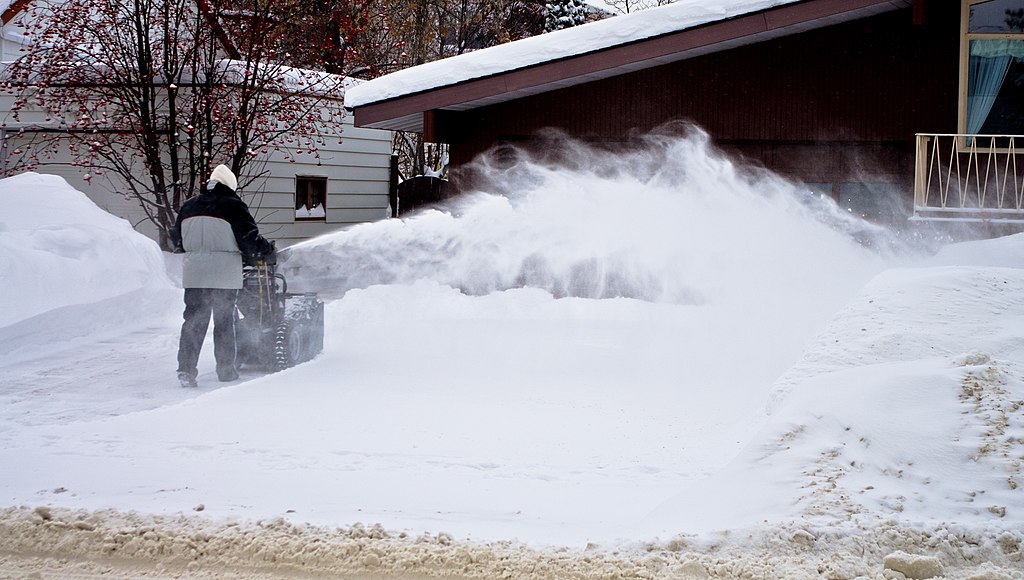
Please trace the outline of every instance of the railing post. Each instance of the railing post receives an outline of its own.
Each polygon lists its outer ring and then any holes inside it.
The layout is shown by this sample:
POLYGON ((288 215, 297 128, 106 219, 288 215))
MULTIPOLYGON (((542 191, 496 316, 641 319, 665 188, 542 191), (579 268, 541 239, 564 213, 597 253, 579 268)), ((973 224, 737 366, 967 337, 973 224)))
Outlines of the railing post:
MULTIPOLYGON (((1012 170, 1015 199, 1015 209, 1019 211, 1023 209, 1022 204, 1024 201, 1024 176, 1018 176, 1017 155, 1018 155, 1015 144, 1015 137, 1011 136, 1009 140, 1009 150, 1010 152, 1009 159, 1012 159, 1012 170)), ((1009 169, 1009 161, 1008 166, 1009 169)))
POLYGON ((927 161, 928 157, 927 152, 930 139, 928 135, 920 134, 916 134, 916 158, 915 181, 914 199, 915 213, 918 208, 923 208, 927 206, 928 196, 927 182, 925 178, 927 171, 927 161))

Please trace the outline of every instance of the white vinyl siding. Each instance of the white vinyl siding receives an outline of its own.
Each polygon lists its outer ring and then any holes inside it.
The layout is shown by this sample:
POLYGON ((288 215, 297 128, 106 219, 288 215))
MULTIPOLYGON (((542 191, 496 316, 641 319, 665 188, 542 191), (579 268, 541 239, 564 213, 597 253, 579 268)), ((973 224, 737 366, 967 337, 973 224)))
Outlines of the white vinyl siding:
MULTIPOLYGON (((392 132, 379 130, 355 128, 349 116, 344 122, 340 144, 338 137, 327 137, 319 152, 319 162, 307 154, 298 156, 299 162, 286 161, 282 152, 272 156, 264 163, 255 164, 251 171, 266 173, 265 177, 239 191, 265 236, 276 241, 283 248, 296 242, 355 224, 388 218, 388 199, 391 172, 392 132), (299 175, 321 176, 327 179, 327 219, 318 221, 295 221, 295 178, 299 175)), ((62 152, 37 168, 36 172, 58 175, 66 179, 70 185, 84 192, 101 208, 128 221, 140 232, 155 239, 157 234, 134 199, 125 197, 123 187, 116 175, 90 175, 90 180, 84 179, 89 169, 70 166, 70 155, 62 152)), ((27 136, 18 136, 18 125, 9 116, 11 95, 0 95, 0 121, 7 124, 6 147, 0 150, 0 168, 6 173, 17 167, 19 145, 27 141, 27 136)), ((22 114, 22 121, 45 126, 45 117, 22 114)), ((241 184, 246 181, 244 173, 239 180, 241 184)))

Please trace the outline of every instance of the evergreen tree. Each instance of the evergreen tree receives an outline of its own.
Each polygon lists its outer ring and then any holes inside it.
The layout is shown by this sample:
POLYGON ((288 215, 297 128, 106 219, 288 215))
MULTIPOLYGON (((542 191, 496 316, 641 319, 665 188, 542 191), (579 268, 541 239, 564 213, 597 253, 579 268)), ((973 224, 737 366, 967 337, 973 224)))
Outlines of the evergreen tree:
POLYGON ((673 3, 675 0, 605 0, 606 4, 621 13, 626 14, 639 11, 658 6, 661 6, 673 3))
POLYGON ((581 0, 556 0, 550 1, 546 4, 545 26, 545 32, 549 32, 575 26, 586 22, 588 16, 587 5, 581 0))

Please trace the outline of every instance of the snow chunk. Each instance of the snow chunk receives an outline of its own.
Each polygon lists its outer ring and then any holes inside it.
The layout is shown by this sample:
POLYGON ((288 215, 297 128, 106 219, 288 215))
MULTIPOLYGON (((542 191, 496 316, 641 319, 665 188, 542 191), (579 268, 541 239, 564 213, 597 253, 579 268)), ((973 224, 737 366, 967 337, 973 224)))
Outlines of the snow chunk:
POLYGON ((903 552, 896 552, 885 557, 883 561, 885 570, 891 570, 902 573, 906 577, 912 579, 925 579, 939 577, 945 573, 942 565, 936 557, 928 556, 919 556, 907 554, 903 552))

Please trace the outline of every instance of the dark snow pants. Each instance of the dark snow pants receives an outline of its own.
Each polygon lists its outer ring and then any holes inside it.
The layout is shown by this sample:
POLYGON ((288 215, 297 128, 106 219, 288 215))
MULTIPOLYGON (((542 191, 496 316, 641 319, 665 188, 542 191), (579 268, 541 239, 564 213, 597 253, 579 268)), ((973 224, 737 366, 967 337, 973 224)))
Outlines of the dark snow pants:
POLYGON ((235 308, 238 290, 197 288, 186 288, 184 292, 185 307, 178 352, 178 372, 185 372, 194 378, 198 375, 197 365, 199 356, 212 313, 214 324, 214 352, 218 376, 222 378, 235 376, 237 372, 235 366, 236 350, 235 325, 235 308))

